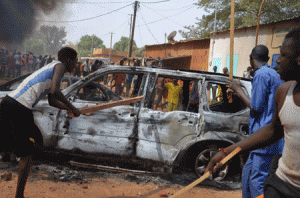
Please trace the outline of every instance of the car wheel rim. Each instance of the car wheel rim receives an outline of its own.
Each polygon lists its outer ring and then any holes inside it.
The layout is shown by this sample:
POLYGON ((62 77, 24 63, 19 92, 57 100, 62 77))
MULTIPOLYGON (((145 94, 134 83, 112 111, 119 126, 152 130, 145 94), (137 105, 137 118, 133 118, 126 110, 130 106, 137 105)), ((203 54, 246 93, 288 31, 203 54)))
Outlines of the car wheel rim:
MULTIPOLYGON (((201 152, 197 157, 195 163, 195 168, 196 174, 200 177, 203 175, 211 158, 218 152, 218 150, 214 148, 212 149, 207 149, 201 152)), ((223 180, 226 176, 228 172, 228 166, 225 166, 224 168, 220 170, 220 171, 214 178, 215 181, 219 181, 223 180)))

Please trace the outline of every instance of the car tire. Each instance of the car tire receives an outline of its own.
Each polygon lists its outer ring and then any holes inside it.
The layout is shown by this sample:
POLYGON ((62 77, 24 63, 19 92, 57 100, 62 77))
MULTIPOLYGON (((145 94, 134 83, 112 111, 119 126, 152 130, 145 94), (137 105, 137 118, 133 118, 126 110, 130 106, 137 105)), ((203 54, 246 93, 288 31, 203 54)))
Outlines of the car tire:
MULTIPOLYGON (((213 146, 214 147, 208 147, 201 151, 197 156, 195 160, 195 173, 200 177, 203 175, 206 169, 209 162, 214 155, 218 152, 218 148, 213 146)), ((214 181, 222 181, 228 175, 229 167, 228 165, 224 167, 222 167, 222 169, 213 177, 214 181)))

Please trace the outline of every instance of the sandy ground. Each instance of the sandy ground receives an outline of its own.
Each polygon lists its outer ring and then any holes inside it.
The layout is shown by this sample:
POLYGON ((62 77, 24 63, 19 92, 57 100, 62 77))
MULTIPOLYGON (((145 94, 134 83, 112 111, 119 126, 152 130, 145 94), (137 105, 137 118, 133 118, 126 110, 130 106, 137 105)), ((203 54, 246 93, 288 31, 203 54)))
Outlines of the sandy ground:
MULTIPOLYGON (((28 181, 25 192, 25 198, 66 198, 68 197, 75 198, 144 198, 169 197, 186 186, 175 184, 168 184, 150 181, 151 182, 130 181, 119 176, 125 173, 108 174, 104 173, 99 174, 95 173, 91 173, 90 176, 83 181, 58 181, 50 177, 52 177, 49 173, 42 170, 33 170, 28 181)), ((179 197, 197 198, 201 197, 210 198, 231 198, 242 197, 241 190, 223 190, 213 187, 202 186, 200 184, 179 197)), ((7 171, 13 174, 11 180, 7 181, 3 179, 0 180, 0 198, 13 198, 15 194, 17 179, 17 167, 13 170, 7 171)), ((1 176, 7 170, 2 169, 0 173, 1 176)))

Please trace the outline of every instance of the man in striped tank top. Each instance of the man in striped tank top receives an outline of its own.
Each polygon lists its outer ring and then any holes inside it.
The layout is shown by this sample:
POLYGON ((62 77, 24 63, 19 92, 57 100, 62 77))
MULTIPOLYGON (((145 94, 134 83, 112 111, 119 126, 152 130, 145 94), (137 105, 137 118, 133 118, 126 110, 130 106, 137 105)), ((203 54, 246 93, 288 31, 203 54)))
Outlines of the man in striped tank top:
POLYGON ((71 104, 60 91, 60 85, 63 75, 68 72, 71 73, 75 67, 77 62, 77 53, 73 48, 65 47, 58 52, 58 61, 54 61, 33 73, 28 77, 13 91, 2 100, 0 104, 0 119, 2 128, 5 129, 1 134, 0 151, 13 152, 20 158, 19 165, 19 171, 16 195, 16 198, 24 198, 24 191, 27 180, 32 164, 32 157, 40 153, 40 148, 43 140, 37 126, 35 125, 33 116, 32 109, 44 96, 48 95, 49 105, 61 109, 66 110, 78 117, 80 115, 80 111, 71 104))
MULTIPOLYGON (((278 167, 274 173, 270 172, 268 177, 265 181, 264 186, 264 198, 273 198, 286 197, 293 198, 300 197, 300 83, 300 26, 290 31, 285 37, 280 50, 280 56, 277 60, 279 67, 279 72, 281 79, 285 81, 276 91, 275 100, 275 111, 271 123, 252 134, 246 139, 224 149, 229 153, 238 147, 239 147, 244 151, 250 151, 267 147, 274 144, 284 137, 284 146, 282 156, 279 160, 278 167)), ((214 165, 222 166, 219 162, 227 155, 223 152, 218 152, 211 160, 206 171, 212 172, 214 165)))

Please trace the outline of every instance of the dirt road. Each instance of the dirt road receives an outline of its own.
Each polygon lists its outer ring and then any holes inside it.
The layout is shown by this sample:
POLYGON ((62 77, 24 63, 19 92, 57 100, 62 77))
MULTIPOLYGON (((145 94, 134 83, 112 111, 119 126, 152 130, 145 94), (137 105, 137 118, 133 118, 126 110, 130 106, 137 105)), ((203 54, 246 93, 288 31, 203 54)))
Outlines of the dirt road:
MULTIPOLYGON (((62 169, 45 165, 33 167, 31 176, 26 187, 25 196, 27 198, 109 198, 151 198, 168 197, 186 186, 174 183, 171 179, 164 179, 159 177, 147 176, 138 176, 126 173, 115 173, 72 170, 62 169)), ((208 198, 234 198, 241 197, 241 190, 239 189, 234 190, 230 189, 226 190, 210 186, 201 185, 192 189, 180 197, 197 198, 201 197, 208 198)), ((3 175, 4 172, 8 172, 12 173, 12 179, 8 181, 0 180, 0 192, 1 198, 10 198, 14 197, 17 179, 17 166, 13 167, 5 168, 0 168, 0 175, 3 175)))

